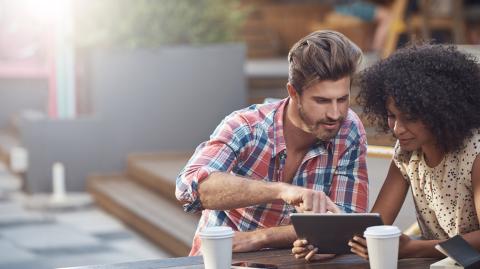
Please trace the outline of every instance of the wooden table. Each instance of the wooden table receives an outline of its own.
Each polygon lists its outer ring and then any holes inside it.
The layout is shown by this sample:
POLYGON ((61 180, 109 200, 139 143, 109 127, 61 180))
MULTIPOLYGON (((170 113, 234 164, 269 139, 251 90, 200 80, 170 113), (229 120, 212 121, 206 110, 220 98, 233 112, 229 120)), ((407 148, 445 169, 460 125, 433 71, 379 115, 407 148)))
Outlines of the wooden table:
MULTIPOLYGON (((273 264, 277 265, 279 269, 287 268, 296 269, 307 268, 309 269, 314 268, 339 269, 343 268, 348 269, 369 269, 368 262, 354 255, 344 255, 325 261, 320 261, 307 263, 303 260, 296 260, 291 254, 290 249, 284 249, 282 250, 270 250, 247 253, 235 253, 233 256, 233 262, 240 261, 249 261, 253 262, 273 264)), ((147 269, 170 268, 187 268, 189 269, 204 268, 202 257, 198 256, 196 257, 188 257, 165 259, 141 261, 107 265, 99 265, 79 267, 75 267, 75 269, 147 269)), ((428 269, 430 265, 436 261, 435 259, 406 259, 398 261, 398 269, 428 269)))

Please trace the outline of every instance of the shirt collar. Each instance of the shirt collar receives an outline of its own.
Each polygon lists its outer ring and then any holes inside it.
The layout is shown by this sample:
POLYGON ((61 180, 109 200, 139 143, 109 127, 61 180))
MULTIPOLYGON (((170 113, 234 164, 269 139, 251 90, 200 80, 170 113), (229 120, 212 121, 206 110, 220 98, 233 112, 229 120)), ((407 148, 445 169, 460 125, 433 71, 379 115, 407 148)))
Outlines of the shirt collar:
POLYGON ((289 101, 289 97, 286 98, 282 100, 281 100, 279 105, 277 109, 274 113, 273 120, 273 127, 270 133, 271 136, 273 136, 274 145, 273 146, 273 157, 274 157, 278 154, 286 150, 286 146, 284 137, 283 124, 285 109, 289 101))

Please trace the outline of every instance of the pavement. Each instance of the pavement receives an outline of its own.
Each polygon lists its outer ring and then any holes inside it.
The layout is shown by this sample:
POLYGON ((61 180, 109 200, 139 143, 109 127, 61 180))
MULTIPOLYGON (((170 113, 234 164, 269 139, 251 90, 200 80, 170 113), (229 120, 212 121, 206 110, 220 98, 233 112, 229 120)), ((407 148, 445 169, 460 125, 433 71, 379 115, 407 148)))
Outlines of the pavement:
MULTIPOLYGON (((62 209, 37 206, 32 208, 32 200, 36 203, 44 199, 45 195, 28 195, 20 191, 21 180, 16 176, 11 174, 4 166, 0 164, 0 269, 49 268, 59 268, 90 265, 106 264, 153 259, 169 258, 171 256, 149 242, 144 238, 98 207, 93 203, 84 203, 79 208, 71 207, 62 209)), ((91 198, 88 193, 77 193, 76 197, 82 197, 81 201, 87 201, 91 198)))

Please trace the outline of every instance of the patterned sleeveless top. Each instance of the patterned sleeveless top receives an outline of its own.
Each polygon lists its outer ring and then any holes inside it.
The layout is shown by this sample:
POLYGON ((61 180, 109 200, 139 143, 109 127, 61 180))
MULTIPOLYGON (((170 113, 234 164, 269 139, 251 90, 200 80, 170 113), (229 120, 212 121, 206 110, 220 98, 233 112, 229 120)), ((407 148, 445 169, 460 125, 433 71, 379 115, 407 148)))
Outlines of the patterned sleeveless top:
POLYGON ((471 178, 471 173, 474 160, 480 153, 480 129, 476 129, 472 137, 465 140, 464 145, 460 150, 446 154, 443 160, 435 167, 429 167, 425 162, 421 150, 410 152, 402 151, 397 141, 393 161, 410 185, 416 209, 417 219, 424 238, 429 240, 438 239, 447 239, 458 234, 463 234, 480 229, 478 218, 475 208, 471 178))

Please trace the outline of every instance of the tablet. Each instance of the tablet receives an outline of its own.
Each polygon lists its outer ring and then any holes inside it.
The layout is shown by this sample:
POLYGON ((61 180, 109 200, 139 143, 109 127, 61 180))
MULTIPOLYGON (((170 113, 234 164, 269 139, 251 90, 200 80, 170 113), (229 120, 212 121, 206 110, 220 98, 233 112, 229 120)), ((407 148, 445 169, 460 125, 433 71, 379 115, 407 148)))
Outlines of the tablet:
POLYGON ((329 254, 342 254, 351 253, 348 241, 352 239, 354 235, 360 235, 362 236, 367 227, 379 225, 384 225, 378 213, 341 213, 337 214, 331 213, 292 213, 290 217, 298 238, 303 238, 307 239, 309 243, 318 247, 318 253, 329 254))

